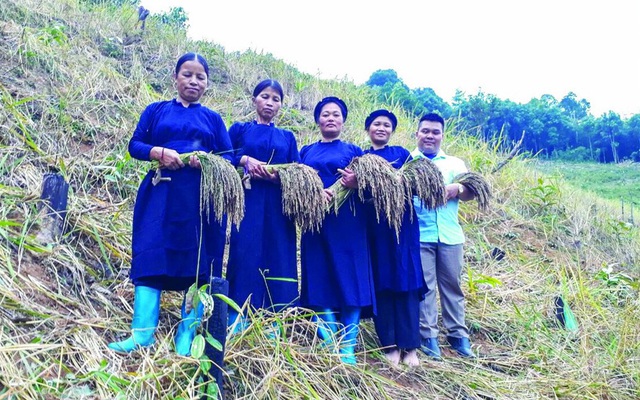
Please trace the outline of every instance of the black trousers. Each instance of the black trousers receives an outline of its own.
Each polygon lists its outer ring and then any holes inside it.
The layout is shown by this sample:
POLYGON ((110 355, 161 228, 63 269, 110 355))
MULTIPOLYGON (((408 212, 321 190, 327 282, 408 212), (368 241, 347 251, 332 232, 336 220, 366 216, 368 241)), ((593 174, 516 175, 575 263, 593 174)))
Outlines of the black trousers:
POLYGON ((375 329, 382 347, 395 346, 400 349, 415 349, 420 347, 419 314, 420 296, 418 291, 400 292, 391 292, 387 291, 376 293, 377 309, 377 315, 374 319, 375 329))

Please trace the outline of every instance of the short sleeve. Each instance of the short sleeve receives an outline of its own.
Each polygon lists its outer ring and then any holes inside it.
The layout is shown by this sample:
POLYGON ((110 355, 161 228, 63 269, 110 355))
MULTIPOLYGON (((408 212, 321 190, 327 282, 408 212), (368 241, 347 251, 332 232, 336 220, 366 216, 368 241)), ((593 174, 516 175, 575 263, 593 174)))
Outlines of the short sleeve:
POLYGON ((460 174, 468 172, 468 169, 465 163, 462 159, 456 158, 455 159, 454 172, 454 176, 460 175, 460 174))

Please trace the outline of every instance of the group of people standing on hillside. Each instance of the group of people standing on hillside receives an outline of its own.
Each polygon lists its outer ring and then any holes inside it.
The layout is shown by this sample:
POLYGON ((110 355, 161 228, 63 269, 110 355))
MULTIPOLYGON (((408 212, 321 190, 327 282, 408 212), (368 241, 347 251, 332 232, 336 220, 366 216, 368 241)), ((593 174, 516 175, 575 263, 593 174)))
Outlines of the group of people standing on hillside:
MULTIPOLYGON (((162 290, 185 291, 195 282, 206 283, 211 275, 222 276, 226 224, 200 221, 200 162, 194 156, 185 164, 179 154, 196 151, 217 153, 251 176, 251 187, 245 189, 245 216, 237 229, 232 229, 225 277, 229 282, 229 295, 236 303, 277 312, 296 305, 312 310, 322 344, 339 352, 344 363, 355 364, 359 319, 373 317, 380 343, 392 364, 418 365, 417 349, 434 358, 442 357, 438 340, 436 286, 440 295, 443 321, 451 348, 463 357, 473 357, 464 315, 464 296, 460 286, 464 236, 458 220, 458 202, 471 200, 474 194, 452 179, 467 170, 463 161, 441 151, 445 121, 435 113, 421 117, 416 132, 417 147, 413 152, 388 144, 397 126, 397 117, 388 110, 374 110, 363 123, 371 141, 369 150, 340 140, 349 107, 338 97, 325 97, 315 106, 314 117, 322 139, 299 150, 293 132, 275 126, 274 120, 285 98, 282 86, 275 80, 261 81, 253 91, 256 120, 233 123, 228 132, 219 114, 198 103, 208 84, 209 67, 200 54, 188 53, 178 59, 174 73, 177 98, 150 104, 143 112, 129 144, 129 152, 135 159, 158 162, 169 181, 153 182, 154 171, 150 171, 140 184, 133 216, 131 278, 135 287, 131 336, 107 347, 124 354, 154 344, 162 290), (301 234, 301 271, 298 285, 296 224, 282 212, 282 195, 279 176, 266 168, 267 164, 303 163, 317 170, 329 201, 335 194, 328 188, 338 181, 347 188, 358 188, 358 177, 347 167, 353 159, 367 153, 376 154, 398 168, 413 158, 427 157, 441 170, 446 186, 446 205, 434 210, 426 209, 418 199, 406 210, 399 236, 382 217, 379 221, 372 206, 354 196, 336 213, 327 213, 320 230, 301 234)), ((191 308, 186 295, 174 342, 176 353, 187 356, 203 311, 201 306, 191 308)), ((248 323, 245 316, 231 311, 228 324, 239 330, 248 323)))

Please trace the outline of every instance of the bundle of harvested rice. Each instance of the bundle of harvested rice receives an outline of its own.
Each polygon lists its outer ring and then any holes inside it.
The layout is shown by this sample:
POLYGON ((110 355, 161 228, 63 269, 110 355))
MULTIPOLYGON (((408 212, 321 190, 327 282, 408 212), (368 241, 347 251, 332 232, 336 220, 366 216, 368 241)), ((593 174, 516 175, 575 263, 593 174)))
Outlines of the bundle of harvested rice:
POLYGON ((304 164, 296 163, 288 163, 290 164, 270 165, 266 166, 267 170, 272 173, 277 171, 281 182, 282 198, 282 206, 283 214, 291 217, 300 228, 302 233, 309 231, 319 231, 325 214, 325 201, 323 184, 316 170, 304 164))
POLYGON ((389 226, 395 228, 397 234, 399 232, 402 222, 405 206, 405 197, 404 188, 396 169, 385 159, 377 155, 369 153, 352 160, 350 167, 358 178, 358 194, 361 200, 364 200, 366 190, 372 197, 378 220, 379 222, 381 214, 385 216, 389 222, 389 226))
MULTIPOLYGON (((398 233, 401 227, 403 214, 405 209, 404 190, 400 177, 397 172, 389 162, 380 156, 370 153, 353 159, 347 168, 351 169, 357 177, 358 183, 358 195, 361 200, 365 201, 365 193, 369 194, 372 198, 378 220, 379 222, 381 214, 385 216, 390 226, 398 233)), ((330 205, 336 212, 354 190, 346 188, 338 181, 332 187, 334 191, 334 198, 330 205)))
MULTIPOLYGON (((282 195, 282 213, 292 218, 300 229, 302 234, 308 231, 319 231, 325 215, 325 202, 323 184, 316 170, 309 166, 299 163, 288 163, 284 164, 270 164, 265 166, 268 172, 272 173, 277 172, 280 178, 282 195)), ((242 177, 246 190, 251 188, 249 175, 245 173, 244 168, 238 167, 238 174, 242 177)))
POLYGON ((443 175, 434 163, 427 158, 420 157, 409 161, 402 166, 399 170, 405 190, 405 194, 407 202, 411 207, 413 196, 417 196, 421 201, 424 207, 428 209, 434 209, 444 205, 446 202, 446 192, 443 175))
MULTIPOLYGON (((238 227, 244 215, 244 193, 241 181, 235 169, 230 162, 218 155, 212 153, 198 152, 182 153, 180 157, 184 164, 188 164, 191 156, 197 156, 200 162, 201 166, 200 207, 201 214, 209 220, 211 205, 213 205, 216 221, 222 222, 223 216, 227 215, 228 221, 238 227)), ((159 163, 154 161, 156 169, 159 167, 159 163)))
POLYGON ((492 197, 490 185, 482 175, 474 172, 466 172, 455 177, 454 181, 463 185, 472 193, 473 193, 475 198, 478 202, 478 207, 483 211, 487 209, 492 197))

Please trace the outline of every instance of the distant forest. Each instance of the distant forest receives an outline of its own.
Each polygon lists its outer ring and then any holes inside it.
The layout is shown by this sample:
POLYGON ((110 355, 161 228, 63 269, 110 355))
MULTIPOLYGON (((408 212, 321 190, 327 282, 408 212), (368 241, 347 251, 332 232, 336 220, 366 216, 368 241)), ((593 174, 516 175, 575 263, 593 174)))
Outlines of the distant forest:
POLYGON ((590 103, 585 99, 579 99, 572 91, 559 100, 551 95, 544 95, 525 104, 520 104, 481 92, 469 96, 458 90, 450 105, 429 88, 410 89, 392 69, 374 71, 366 84, 377 92, 379 99, 390 104, 397 104, 418 117, 428 112, 437 112, 446 118, 459 117, 470 133, 474 133, 490 141, 498 141, 507 148, 519 140, 525 130, 523 149, 541 157, 571 161, 592 161, 606 163, 616 163, 627 160, 640 162, 640 113, 623 120, 617 113, 610 111, 598 117, 590 115, 590 103))

